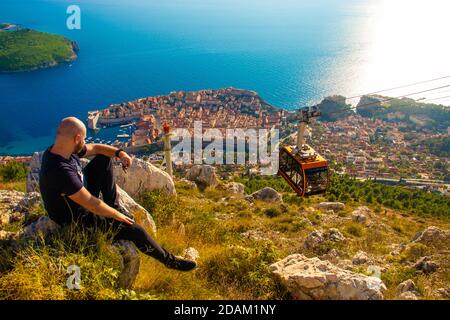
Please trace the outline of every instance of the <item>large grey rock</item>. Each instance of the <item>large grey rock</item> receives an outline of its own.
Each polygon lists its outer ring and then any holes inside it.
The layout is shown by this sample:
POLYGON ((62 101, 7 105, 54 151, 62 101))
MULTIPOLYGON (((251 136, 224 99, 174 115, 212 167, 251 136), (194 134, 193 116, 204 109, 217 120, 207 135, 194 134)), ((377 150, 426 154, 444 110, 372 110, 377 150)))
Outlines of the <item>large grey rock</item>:
POLYGON ((413 237, 412 241, 429 245, 434 246, 444 246, 448 248, 450 247, 450 231, 446 230, 439 229, 439 227, 431 226, 423 231, 418 233, 413 237))
POLYGON ((134 244, 130 241, 120 240, 113 243, 113 246, 118 249, 121 256, 121 269, 120 274, 118 278, 118 285, 122 288, 127 289, 131 288, 139 272, 140 268, 140 257, 138 252, 134 244))
POLYGON ((163 190, 169 194, 176 194, 175 184, 169 174, 156 167, 150 163, 140 159, 135 158, 131 167, 124 173, 120 164, 113 164, 114 175, 116 183, 132 197, 136 197, 140 195, 144 192, 155 190, 163 190))
POLYGON ((260 200, 261 201, 268 202, 272 202, 279 203, 283 202, 282 197, 282 195, 272 188, 268 187, 266 187, 262 189, 255 192, 250 195, 245 197, 248 201, 260 200))
POLYGON ((197 183, 207 187, 210 186, 216 186, 219 182, 219 180, 216 174, 216 170, 213 166, 207 165, 195 165, 187 172, 186 177, 188 180, 193 181, 197 183))
POLYGON ((379 278, 367 276, 339 268, 328 261, 324 261, 317 258, 308 258, 300 254, 293 254, 278 262, 270 266, 271 271, 280 277, 281 280, 295 299, 333 300, 378 300, 383 299, 383 294, 386 290, 386 286, 379 278))
POLYGON ((316 206, 317 209, 320 209, 337 211, 341 210, 345 208, 345 204, 344 203, 336 202, 322 202, 317 205, 316 206))
POLYGON ((26 189, 27 193, 32 192, 39 191, 39 173, 41 165, 42 158, 43 152, 34 152, 30 163, 28 177, 27 175, 26 189))

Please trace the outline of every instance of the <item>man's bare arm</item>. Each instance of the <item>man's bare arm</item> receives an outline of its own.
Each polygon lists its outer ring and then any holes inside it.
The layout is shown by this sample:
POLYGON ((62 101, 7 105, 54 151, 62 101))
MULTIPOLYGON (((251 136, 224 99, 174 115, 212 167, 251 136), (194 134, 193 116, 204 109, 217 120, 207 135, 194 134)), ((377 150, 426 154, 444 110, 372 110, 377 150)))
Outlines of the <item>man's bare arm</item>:
POLYGON ((131 225, 135 222, 125 215, 121 213, 113 208, 109 206, 101 200, 91 195, 89 191, 83 186, 79 191, 68 197, 72 200, 84 208, 97 215, 102 216, 107 218, 111 218, 124 223, 131 225))
POLYGON ((83 157, 88 157, 100 154, 110 157, 110 158, 115 156, 115 153, 117 149, 116 147, 111 146, 103 144, 85 144, 86 148, 86 152, 83 157))

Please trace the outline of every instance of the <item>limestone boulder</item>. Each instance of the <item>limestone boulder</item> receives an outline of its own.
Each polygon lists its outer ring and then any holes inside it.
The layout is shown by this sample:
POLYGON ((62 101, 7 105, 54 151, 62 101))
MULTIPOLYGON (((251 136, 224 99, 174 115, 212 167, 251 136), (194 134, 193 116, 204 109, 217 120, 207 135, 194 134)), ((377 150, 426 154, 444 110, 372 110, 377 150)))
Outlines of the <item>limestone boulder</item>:
POLYGON ((24 228, 23 233, 23 238, 26 240, 37 241, 41 235, 44 239, 60 230, 60 226, 55 222, 46 216, 42 216, 36 221, 30 224, 24 228))
POLYGON ((125 214, 132 218, 136 220, 136 222, 148 230, 152 230, 155 234, 157 228, 154 220, 147 210, 137 203, 122 189, 117 185, 117 190, 119 197, 119 205, 123 210, 125 214))
POLYGON ((117 185, 127 192, 132 197, 137 197, 145 192, 155 190, 163 190, 169 194, 176 194, 175 184, 169 174, 156 167, 150 163, 141 159, 135 158, 131 167, 125 172, 122 168, 120 163, 114 164, 113 167, 114 175, 117 185))
POLYGON ((300 254, 293 254, 278 262, 270 266, 271 271, 279 277, 287 289, 295 299, 304 300, 377 300, 383 299, 383 294, 386 290, 386 286, 379 278, 367 276, 343 269, 339 268, 328 261, 321 260, 316 257, 312 258, 308 258, 300 254))
POLYGON ((416 242, 421 243, 428 245, 435 246, 444 246, 448 248, 450 247, 450 231, 446 230, 443 230, 435 226, 431 226, 423 231, 418 233, 413 237, 412 242, 416 242))
POLYGON ((121 270, 118 279, 118 285, 122 288, 127 289, 131 288, 139 272, 140 268, 140 258, 139 253, 134 244, 130 241, 120 240, 113 243, 113 245, 119 252, 121 256, 120 266, 121 270))
POLYGON ((358 251, 354 256, 352 259, 352 264, 355 265, 359 265, 364 264, 368 262, 369 262, 369 258, 367 254, 363 251, 358 251))
POLYGON ((246 200, 251 201, 259 200, 260 201, 276 203, 281 203, 283 202, 282 197, 283 196, 274 189, 269 187, 266 187, 262 189, 257 191, 246 197, 245 198, 246 200))
POLYGON ((316 209, 328 210, 332 210, 335 212, 341 210, 345 208, 345 204, 340 202, 322 202, 315 206, 316 209))
POLYGON ((240 195, 244 195, 245 186, 241 183, 233 182, 231 182, 225 185, 225 190, 226 190, 234 194, 240 195))
POLYGON ((216 169, 212 166, 208 165, 195 165, 191 168, 190 168, 186 175, 186 177, 188 180, 196 182, 196 183, 206 187, 211 186, 216 186, 219 182, 219 180, 216 173, 216 169))

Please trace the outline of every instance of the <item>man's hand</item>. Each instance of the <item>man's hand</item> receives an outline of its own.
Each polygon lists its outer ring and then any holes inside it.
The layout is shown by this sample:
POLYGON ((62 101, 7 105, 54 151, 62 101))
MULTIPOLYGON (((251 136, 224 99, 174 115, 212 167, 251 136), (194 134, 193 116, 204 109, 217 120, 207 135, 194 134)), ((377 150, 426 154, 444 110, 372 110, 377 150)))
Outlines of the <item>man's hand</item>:
POLYGON ((125 172, 132 164, 133 160, 133 158, 129 156, 126 152, 122 151, 119 153, 119 157, 122 163, 122 167, 125 172))
POLYGON ((134 220, 128 217, 117 210, 109 206, 105 203, 99 199, 90 194, 90 192, 83 186, 79 191, 69 196, 69 198, 92 213, 108 218, 111 218, 124 223, 130 225, 134 224, 134 220))
POLYGON ((118 221, 130 225, 134 224, 135 222, 134 220, 123 214, 118 211, 117 210, 117 215, 114 217, 113 218, 118 221))

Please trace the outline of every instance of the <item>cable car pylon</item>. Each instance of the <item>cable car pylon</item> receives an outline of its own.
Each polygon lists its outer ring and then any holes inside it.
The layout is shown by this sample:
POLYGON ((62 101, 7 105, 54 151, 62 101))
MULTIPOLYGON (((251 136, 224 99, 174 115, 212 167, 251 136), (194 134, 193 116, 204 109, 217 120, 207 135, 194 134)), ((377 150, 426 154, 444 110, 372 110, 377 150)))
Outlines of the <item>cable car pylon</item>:
POLYGON ((296 146, 283 146, 280 148, 279 161, 279 167, 278 174, 286 180, 296 193, 302 197, 325 193, 329 189, 330 180, 328 164, 327 160, 317 153, 312 147, 305 143, 304 135, 306 126, 312 118, 318 117, 322 114, 317 106, 301 108, 298 113, 298 128, 296 146))

